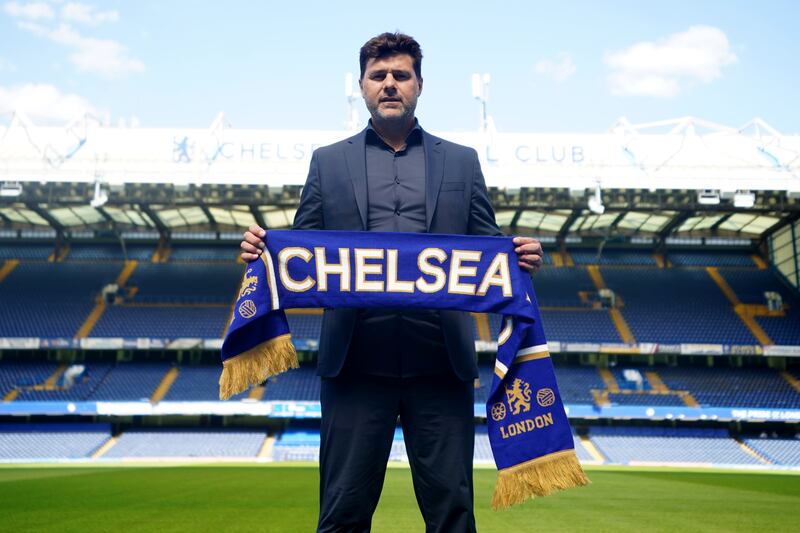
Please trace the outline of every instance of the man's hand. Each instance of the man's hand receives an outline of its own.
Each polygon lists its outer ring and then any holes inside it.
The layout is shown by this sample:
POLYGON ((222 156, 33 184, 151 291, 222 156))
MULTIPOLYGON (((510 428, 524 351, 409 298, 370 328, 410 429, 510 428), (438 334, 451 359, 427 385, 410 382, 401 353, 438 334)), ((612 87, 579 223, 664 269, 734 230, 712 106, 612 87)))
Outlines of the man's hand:
POLYGON ((542 264, 543 258, 543 252, 541 244, 538 240, 530 237, 515 237, 513 240, 514 245, 516 246, 515 251, 517 255, 518 265, 530 273, 536 272, 542 264))
POLYGON ((241 255, 242 259, 246 262, 250 262, 256 260, 262 252, 265 246, 266 231, 262 228, 254 224, 249 227, 248 229, 243 235, 244 240, 240 243, 241 255))

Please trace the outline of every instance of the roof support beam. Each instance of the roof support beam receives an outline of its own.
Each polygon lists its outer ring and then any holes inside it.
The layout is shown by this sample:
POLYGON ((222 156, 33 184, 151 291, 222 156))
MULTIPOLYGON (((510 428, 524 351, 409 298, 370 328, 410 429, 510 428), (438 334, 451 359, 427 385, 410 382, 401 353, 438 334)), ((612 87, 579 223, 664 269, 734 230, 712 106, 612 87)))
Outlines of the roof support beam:
POLYGON ((267 225, 265 220, 261 212, 256 205, 252 204, 249 207, 250 211, 256 222, 262 229, 267 229, 267 225))

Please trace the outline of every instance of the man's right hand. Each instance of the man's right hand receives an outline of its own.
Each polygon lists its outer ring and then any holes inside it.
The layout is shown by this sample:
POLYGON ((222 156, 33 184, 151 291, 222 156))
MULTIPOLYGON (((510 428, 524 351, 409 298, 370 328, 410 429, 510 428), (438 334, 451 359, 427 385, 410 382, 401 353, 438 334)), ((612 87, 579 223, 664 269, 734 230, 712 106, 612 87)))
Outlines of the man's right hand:
POLYGON ((266 230, 254 224, 249 227, 247 231, 244 232, 243 236, 244 240, 240 243, 241 255, 242 259, 246 262, 250 262, 256 260, 260 255, 265 247, 266 230))

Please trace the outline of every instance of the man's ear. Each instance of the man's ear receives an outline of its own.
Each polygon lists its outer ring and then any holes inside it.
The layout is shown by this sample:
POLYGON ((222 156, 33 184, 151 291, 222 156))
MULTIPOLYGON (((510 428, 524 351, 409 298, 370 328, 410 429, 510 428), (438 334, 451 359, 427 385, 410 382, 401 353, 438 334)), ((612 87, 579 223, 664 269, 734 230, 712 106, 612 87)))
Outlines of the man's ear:
POLYGON ((358 83, 360 92, 361 92, 362 97, 364 97, 364 91, 363 84, 362 82, 363 78, 359 78, 358 83))
POLYGON ((423 85, 423 80, 424 79, 420 78, 418 80, 418 85, 417 96, 420 96, 422 91, 423 85))

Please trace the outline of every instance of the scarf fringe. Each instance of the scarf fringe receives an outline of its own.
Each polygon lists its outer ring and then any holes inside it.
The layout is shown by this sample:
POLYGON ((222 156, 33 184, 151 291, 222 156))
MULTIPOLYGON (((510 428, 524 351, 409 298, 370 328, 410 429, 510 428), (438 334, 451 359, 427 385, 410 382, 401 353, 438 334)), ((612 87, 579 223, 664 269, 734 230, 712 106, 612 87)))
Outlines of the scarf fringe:
POLYGON ((558 491, 590 484, 578 460, 574 450, 560 451, 498 472, 498 478, 492 501, 492 508, 495 510, 508 508, 532 498, 546 496, 558 491))
POLYGON ((268 377, 299 366, 296 350, 291 340, 291 335, 287 334, 269 340, 224 361, 219 383, 220 390, 219 395, 221 400, 226 400, 232 396, 244 391, 251 386, 258 385, 265 381, 268 377))

